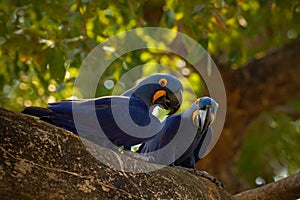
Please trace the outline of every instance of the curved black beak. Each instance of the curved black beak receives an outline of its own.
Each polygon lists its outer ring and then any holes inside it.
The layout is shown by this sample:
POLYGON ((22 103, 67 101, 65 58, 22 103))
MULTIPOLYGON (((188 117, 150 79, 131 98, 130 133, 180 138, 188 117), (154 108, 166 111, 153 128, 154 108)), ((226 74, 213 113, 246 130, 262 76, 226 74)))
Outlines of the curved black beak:
POLYGON ((215 117, 213 112, 212 111, 211 105, 206 105, 203 109, 197 110, 193 113, 193 115, 192 119, 195 126, 198 126, 198 129, 202 130, 200 131, 202 132, 208 129, 208 128, 213 122, 215 117))
POLYGON ((169 111, 168 115, 171 115, 177 112, 181 105, 182 101, 182 90, 177 91, 179 92, 174 93, 170 93, 170 95, 165 98, 167 98, 166 103, 167 108, 169 111))
POLYGON ((155 94, 161 94, 159 95, 155 95, 158 97, 154 99, 153 103, 157 104, 163 107, 164 109, 169 110, 168 116, 169 115, 171 115, 177 112, 180 107, 182 100, 182 90, 179 91, 175 93, 171 92, 165 92, 163 96, 162 94, 163 94, 162 92, 158 92, 155 94))

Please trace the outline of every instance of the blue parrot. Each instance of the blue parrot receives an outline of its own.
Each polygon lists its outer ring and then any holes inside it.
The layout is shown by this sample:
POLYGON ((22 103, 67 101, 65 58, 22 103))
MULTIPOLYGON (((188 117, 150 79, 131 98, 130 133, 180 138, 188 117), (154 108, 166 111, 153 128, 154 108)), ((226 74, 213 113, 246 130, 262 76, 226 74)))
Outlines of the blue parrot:
POLYGON ((146 157, 151 158, 153 162, 160 164, 175 166, 178 166, 195 169, 195 163, 204 156, 209 145, 212 140, 212 130, 211 125, 214 121, 218 106, 217 102, 213 99, 209 97, 203 97, 198 99, 186 110, 179 114, 166 117, 165 123, 161 131, 154 136, 154 137, 142 144, 137 152, 146 157))
POLYGON ((161 122, 152 114, 153 108, 157 105, 169 111, 168 115, 174 114, 179 108, 181 104, 183 87, 179 80, 175 76, 160 73, 151 75, 142 80, 134 87, 126 91, 121 96, 107 96, 93 99, 73 100, 65 100, 60 102, 50 103, 47 108, 35 107, 27 107, 21 113, 32 115, 38 117, 42 120, 59 127, 63 128, 103 146, 110 147, 112 143, 117 146, 124 146, 125 149, 130 149, 131 146, 145 142, 154 136, 162 126, 161 122), (105 135, 100 133, 102 130, 105 135))

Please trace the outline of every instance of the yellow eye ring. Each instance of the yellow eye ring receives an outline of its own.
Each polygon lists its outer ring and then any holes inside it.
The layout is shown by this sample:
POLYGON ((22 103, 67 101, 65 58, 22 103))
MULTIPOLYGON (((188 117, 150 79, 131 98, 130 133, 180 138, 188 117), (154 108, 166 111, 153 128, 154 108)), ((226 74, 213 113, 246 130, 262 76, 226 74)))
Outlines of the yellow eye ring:
POLYGON ((196 102, 196 106, 198 106, 200 102, 200 99, 197 99, 196 102))
POLYGON ((168 82, 165 78, 161 78, 158 83, 163 87, 165 87, 166 86, 168 82))

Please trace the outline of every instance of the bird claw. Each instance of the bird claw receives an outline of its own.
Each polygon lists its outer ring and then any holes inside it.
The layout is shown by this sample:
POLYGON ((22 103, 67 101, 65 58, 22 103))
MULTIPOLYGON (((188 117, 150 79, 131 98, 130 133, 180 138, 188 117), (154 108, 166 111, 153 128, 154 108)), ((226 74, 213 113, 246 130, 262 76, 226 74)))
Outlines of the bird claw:
POLYGON ((211 175, 205 171, 201 171, 193 170, 196 172, 194 172, 195 174, 200 176, 209 180, 219 187, 220 188, 224 189, 225 185, 224 187, 224 183, 223 183, 219 180, 211 175))
POLYGON ((175 166, 176 168, 188 171, 189 172, 196 175, 207 179, 214 183, 217 187, 224 189, 224 183, 223 183, 219 180, 211 175, 205 171, 199 171, 195 169, 187 168, 180 166, 175 166))

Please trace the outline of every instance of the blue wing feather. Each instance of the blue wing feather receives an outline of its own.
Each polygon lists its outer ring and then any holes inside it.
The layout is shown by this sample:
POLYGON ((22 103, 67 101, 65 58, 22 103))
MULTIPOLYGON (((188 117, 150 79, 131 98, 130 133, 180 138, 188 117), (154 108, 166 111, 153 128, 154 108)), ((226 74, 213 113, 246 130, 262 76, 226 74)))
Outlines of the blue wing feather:
MULTIPOLYGON (((181 114, 170 116, 166 119, 166 123, 164 125, 163 129, 151 139, 141 145, 138 151, 140 153, 145 153, 154 152, 162 148, 168 144, 172 141, 176 134, 183 134, 181 132, 187 132, 192 131, 188 125, 186 121, 181 121, 182 113, 181 114), (184 123, 186 125, 181 125, 185 128, 179 128, 180 123, 184 123)), ((201 132, 201 129, 197 129, 197 133, 186 150, 183 153, 180 157, 176 158, 176 151, 169 151, 168 157, 172 157, 173 161, 170 165, 181 166, 189 168, 195 168, 195 164, 205 153, 209 145, 212 138, 212 128, 208 127, 204 132, 201 132)), ((154 159, 158 162, 162 161, 165 162, 167 158, 162 153, 158 153, 154 159)), ((181 138, 180 140, 176 139, 175 143, 173 144, 175 149, 181 145, 186 141, 182 141, 186 138, 181 138)), ((186 139, 187 141, 190 139, 186 139)))
MULTIPOLYGON (((49 104, 48 108, 49 112, 44 112, 38 115, 41 119, 68 130, 83 137, 92 138, 96 136, 102 137, 96 131, 100 123, 100 125, 107 138, 112 141, 115 145, 119 146, 123 145, 128 148, 133 145, 145 142, 151 138, 146 136, 137 138, 128 134, 118 127, 114 119, 112 108, 119 112, 118 114, 125 120, 131 120, 138 126, 147 126, 149 123, 154 121, 157 125, 161 123, 153 116, 149 112, 148 108, 143 101, 138 98, 132 97, 109 96, 111 97, 102 97, 94 99, 84 100, 66 100, 49 104), (76 114, 80 117, 80 121, 77 122, 75 127, 73 112, 75 106, 76 108, 76 114), (92 114, 95 110, 99 124, 92 124, 92 114), (130 116, 127 116, 125 112, 122 112, 124 108, 129 106, 129 110, 130 116), (112 100, 117 103, 112 104, 112 100)), ((37 115, 38 112, 30 113, 30 106, 25 113, 37 115)))
POLYGON ((140 153, 144 153, 153 152, 158 150, 162 148, 171 142, 178 131, 181 119, 181 115, 179 114, 171 116, 170 115, 167 119, 166 117, 165 123, 163 127, 160 132, 159 132, 150 140, 149 140, 141 145, 138 151, 140 153))

